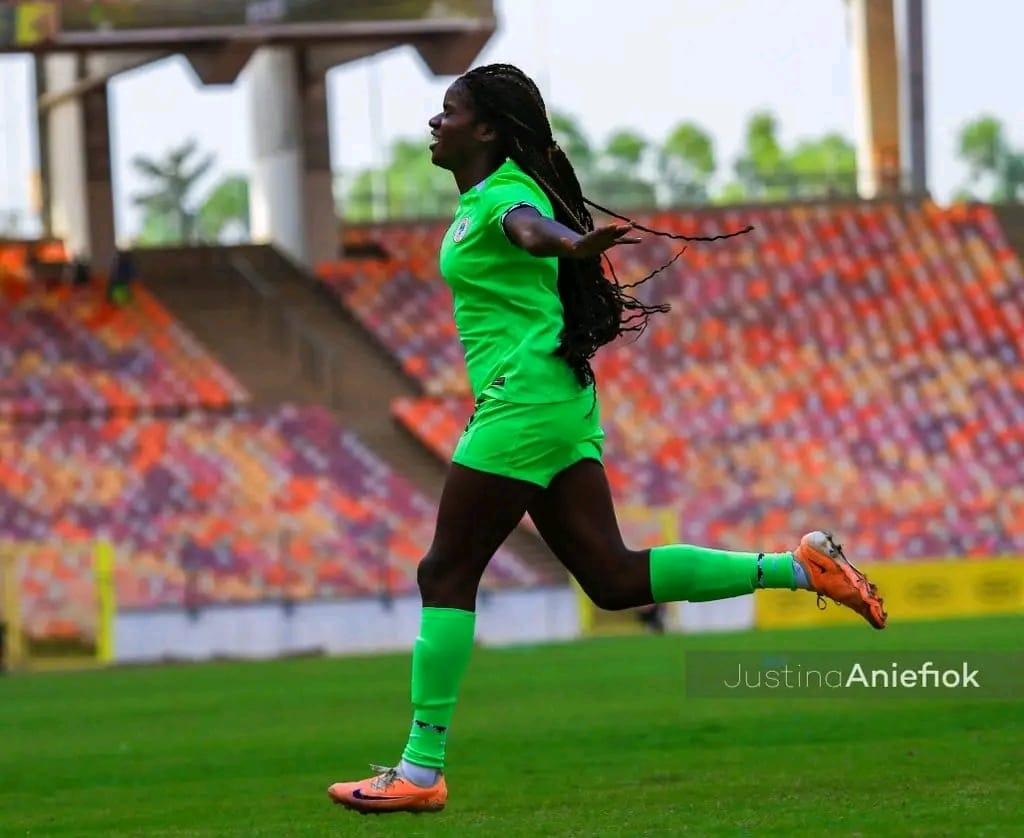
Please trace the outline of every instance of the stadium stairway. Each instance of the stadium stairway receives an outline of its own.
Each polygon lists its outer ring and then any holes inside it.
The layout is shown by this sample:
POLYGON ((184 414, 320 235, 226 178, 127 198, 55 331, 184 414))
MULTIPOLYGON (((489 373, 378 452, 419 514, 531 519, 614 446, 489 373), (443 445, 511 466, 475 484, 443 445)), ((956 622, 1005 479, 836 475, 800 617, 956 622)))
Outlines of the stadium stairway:
POLYGON ((295 374, 294 366, 287 363, 279 347, 268 340, 266 332, 259 319, 261 302, 249 288, 245 280, 233 270, 224 255, 211 248, 179 250, 139 250, 134 253, 138 272, 145 286, 226 366, 237 374, 251 394, 255 406, 273 406, 286 402, 308 404, 317 402, 317 393, 308 380, 295 374))
MULTIPOLYGON (((252 245, 232 247, 156 248, 138 249, 133 253, 142 282, 222 362, 250 392, 255 406, 272 406, 284 403, 323 403, 372 450, 431 498, 438 499, 444 476, 444 465, 391 417, 393 399, 421 395, 418 386, 402 372, 392 358, 323 286, 271 246, 252 245), (311 345, 319 355, 331 357, 335 372, 325 379, 321 364, 303 364, 311 345), (301 331, 301 340, 287 338, 290 322, 292 331, 301 331)), ((564 571, 535 533, 522 526, 510 539, 507 545, 549 579, 563 578, 564 571)))

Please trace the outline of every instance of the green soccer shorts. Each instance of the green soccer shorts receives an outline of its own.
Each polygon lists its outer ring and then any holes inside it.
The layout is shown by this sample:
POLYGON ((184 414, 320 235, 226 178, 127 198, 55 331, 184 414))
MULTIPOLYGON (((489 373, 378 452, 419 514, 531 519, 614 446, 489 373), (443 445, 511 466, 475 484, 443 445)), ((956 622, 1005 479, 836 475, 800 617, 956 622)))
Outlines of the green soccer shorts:
POLYGON ((600 424, 599 401, 595 402, 593 389, 588 388, 572 400, 540 404, 525 404, 508 402, 493 398, 480 398, 451 459, 457 464, 480 471, 530 482, 546 488, 557 474, 583 459, 601 460, 605 435, 600 424))

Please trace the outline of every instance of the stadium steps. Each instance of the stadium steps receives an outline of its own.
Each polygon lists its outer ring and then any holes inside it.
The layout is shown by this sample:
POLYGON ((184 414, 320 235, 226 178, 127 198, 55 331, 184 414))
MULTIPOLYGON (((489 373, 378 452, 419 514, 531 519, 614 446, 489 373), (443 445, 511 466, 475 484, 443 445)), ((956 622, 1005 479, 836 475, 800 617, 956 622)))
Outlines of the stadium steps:
MULTIPOLYGON (((187 326, 251 393, 255 404, 269 406, 285 402, 329 404, 342 423, 357 434, 376 453, 430 497, 439 498, 445 471, 443 464, 391 418, 391 404, 396 397, 420 395, 417 386, 402 373, 397 363, 314 278, 269 246, 242 246, 227 248, 212 247, 143 249, 135 250, 137 271, 144 284, 187 326), (320 346, 329 347, 342 371, 333 378, 333 392, 329 393, 300 374, 288 348, 269 338, 264 324, 269 316, 279 317, 283 311, 302 324, 320 346), (267 311, 268 306, 235 269, 239 258, 252 267, 259 279, 267 283, 276 311, 267 311)), ((536 534, 522 527, 510 539, 507 545, 549 579, 564 580, 565 572, 536 534)))
POLYGON ((231 370, 250 393, 254 406, 273 406, 287 402, 302 404, 317 403, 316 390, 302 376, 297 376, 280 349, 267 339, 258 319, 258 301, 248 294, 244 280, 231 270, 227 262, 208 251, 136 250, 135 255, 139 273, 145 286, 223 363, 231 370))
POLYGON ((1024 263, 1024 205, 1018 204, 1014 205, 994 205, 993 208, 1005 234, 1007 240, 1020 260, 1024 263))

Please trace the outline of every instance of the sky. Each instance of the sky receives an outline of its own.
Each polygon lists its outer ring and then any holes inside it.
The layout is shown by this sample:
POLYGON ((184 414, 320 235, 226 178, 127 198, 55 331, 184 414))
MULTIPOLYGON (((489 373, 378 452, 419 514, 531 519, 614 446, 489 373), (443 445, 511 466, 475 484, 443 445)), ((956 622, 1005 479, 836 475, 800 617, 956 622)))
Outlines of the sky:
MULTIPOLYGON (((593 141, 601 142, 615 129, 628 126, 659 142, 682 119, 700 123, 714 137, 720 173, 727 177, 739 152, 745 121, 754 110, 767 109, 777 114, 783 145, 832 131, 854 136, 855 103, 845 0, 495 0, 500 28, 475 62, 506 61, 519 65, 536 79, 550 107, 574 114, 593 141)), ((955 159, 956 134, 964 122, 986 113, 1002 118, 1015 145, 1024 149, 1024 100, 1018 84, 1024 64, 1018 40, 1024 28, 1024 3, 1005 0, 926 0, 926 85, 929 185, 939 200, 947 200, 967 175, 955 159)), ((119 76, 110 84, 117 227, 120 237, 132 237, 140 223, 129 197, 143 187, 130 162, 135 155, 158 156, 192 136, 218 161, 204 189, 226 173, 248 173, 252 158, 249 126, 251 105, 245 73, 235 85, 203 88, 184 59, 172 58, 119 76)), ((351 170, 382 161, 388 144, 397 137, 423 138, 426 154, 427 120, 437 109, 451 77, 434 77, 412 48, 402 48, 333 69, 328 78, 333 168, 351 170)), ((31 205, 30 184, 37 157, 32 111, 31 61, 23 56, 2 56, 0 66, 0 211, 26 212, 31 205)))

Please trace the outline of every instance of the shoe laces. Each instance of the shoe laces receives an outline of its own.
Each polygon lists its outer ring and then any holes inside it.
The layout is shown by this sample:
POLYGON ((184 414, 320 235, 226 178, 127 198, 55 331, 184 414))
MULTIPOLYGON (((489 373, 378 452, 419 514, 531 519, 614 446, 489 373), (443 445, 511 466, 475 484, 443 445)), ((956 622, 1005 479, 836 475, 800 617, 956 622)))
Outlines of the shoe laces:
MULTIPOLYGON (((831 533, 825 532, 826 542, 826 549, 830 558, 841 558, 845 560, 842 545, 837 543, 834 539, 831 533)), ((838 601, 831 597, 826 598, 824 594, 818 591, 817 596, 816 604, 819 610, 826 611, 828 598, 838 603, 838 601)))
MULTIPOLYGON (((849 566, 865 585, 871 598, 877 598, 877 586, 869 581, 863 572, 851 561, 845 555, 842 544, 835 541, 831 533, 825 532, 828 547, 835 551, 835 555, 849 566)), ((817 591, 817 596, 816 603, 819 610, 826 610, 828 598, 840 605, 846 604, 830 596, 826 598, 825 594, 817 591)), ((862 600, 861 605, 867 605, 862 600)))
POLYGON ((371 769, 376 776, 371 782, 371 788, 376 791, 383 791, 387 789, 399 779, 397 767, 389 766, 383 766, 371 764, 371 769))

